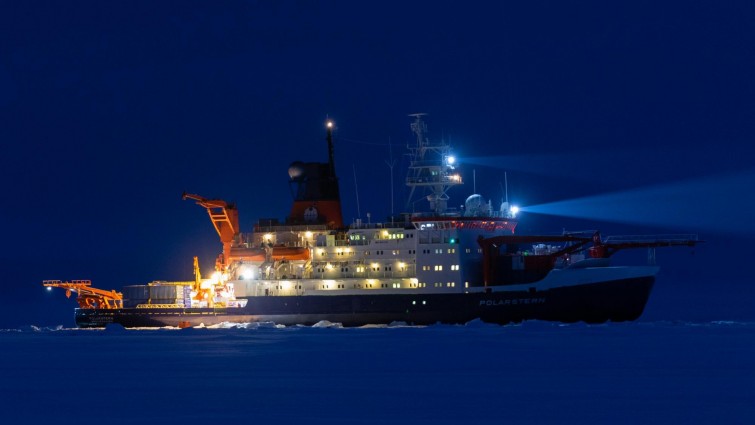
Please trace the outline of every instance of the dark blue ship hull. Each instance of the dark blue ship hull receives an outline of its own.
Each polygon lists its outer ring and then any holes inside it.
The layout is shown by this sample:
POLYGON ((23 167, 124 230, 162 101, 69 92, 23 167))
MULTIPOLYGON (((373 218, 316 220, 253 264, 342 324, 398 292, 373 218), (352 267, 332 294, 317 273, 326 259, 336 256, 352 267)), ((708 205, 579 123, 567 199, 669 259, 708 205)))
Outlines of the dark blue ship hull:
POLYGON ((629 321, 637 319, 643 312, 654 282, 653 275, 603 282, 554 288, 540 291, 531 289, 527 291, 491 291, 470 293, 325 295, 248 297, 248 304, 242 308, 157 308, 91 309, 76 309, 75 320, 79 327, 103 327, 113 322, 128 328, 173 326, 180 327, 217 324, 224 322, 244 323, 259 322, 271 322, 284 325, 311 325, 323 321, 340 323, 345 327, 402 322, 412 325, 425 325, 438 323, 461 324, 477 319, 491 323, 503 324, 528 320, 599 323, 609 321, 629 321))

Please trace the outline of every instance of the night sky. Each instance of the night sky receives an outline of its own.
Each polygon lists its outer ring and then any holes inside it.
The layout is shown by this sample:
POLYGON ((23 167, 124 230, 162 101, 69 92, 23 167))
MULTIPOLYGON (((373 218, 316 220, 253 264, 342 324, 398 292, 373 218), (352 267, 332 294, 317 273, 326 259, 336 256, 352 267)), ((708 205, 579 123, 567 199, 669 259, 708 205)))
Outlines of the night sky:
POLYGON ((395 159, 395 210, 404 210, 405 146, 413 141, 407 114, 426 111, 430 138, 449 140, 459 158, 466 186, 453 189, 451 204, 460 205, 471 192, 474 171, 477 191, 498 205, 506 171, 510 199, 525 208, 519 229, 523 232, 555 232, 599 228, 605 233, 697 233, 708 242, 694 250, 659 252, 658 261, 664 267, 649 305, 648 318, 691 320, 754 319, 751 259, 755 243, 755 154, 755 2, 538 2, 387 2, 281 1, 198 2, 0 1, 0 159, 2 238, 0 249, 0 327, 24 324, 72 324, 74 301, 40 289, 42 279, 90 279, 102 289, 163 280, 191 280, 192 256, 197 255, 207 271, 222 248, 204 210, 180 197, 183 190, 237 203, 243 231, 250 231, 258 218, 285 218, 291 205, 287 169, 292 161, 326 161, 324 121, 329 117, 336 122, 336 162, 347 223, 369 212, 374 222, 390 214, 390 158, 395 159))

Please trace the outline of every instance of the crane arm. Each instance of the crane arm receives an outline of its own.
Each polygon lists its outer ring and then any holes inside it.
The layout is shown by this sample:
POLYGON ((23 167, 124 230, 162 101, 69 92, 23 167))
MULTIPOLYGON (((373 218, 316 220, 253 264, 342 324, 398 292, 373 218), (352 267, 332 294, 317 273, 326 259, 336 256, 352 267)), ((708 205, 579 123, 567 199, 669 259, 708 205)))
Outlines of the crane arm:
POLYGON ((207 209, 207 211, 214 226, 224 244, 226 241, 231 242, 238 232, 238 212, 234 205, 222 200, 216 199, 211 200, 195 194, 191 194, 184 192, 182 196, 182 200, 190 199, 195 200, 197 204, 207 209))
POLYGON ((184 192, 182 195, 183 200, 190 199, 195 200, 197 204, 205 208, 215 229, 218 234, 223 245, 223 259, 219 262, 223 267, 227 266, 226 262, 230 257, 231 246, 236 236, 239 232, 238 211, 234 204, 218 199, 208 199, 196 194, 192 194, 184 192))
POLYGON ((59 280, 46 280, 42 282, 43 286, 50 288, 55 287, 66 289, 66 296, 70 297, 71 293, 77 293, 77 301, 81 308, 94 309, 92 308, 111 309, 122 308, 122 302, 123 298, 122 294, 113 290, 109 291, 91 287, 91 281, 87 280, 73 280, 64 282, 59 280))
POLYGON ((182 200, 191 199, 197 201, 197 204, 206 208, 233 208, 233 205, 226 202, 222 200, 216 199, 211 200, 203 197, 199 195, 184 192, 182 195, 182 200))

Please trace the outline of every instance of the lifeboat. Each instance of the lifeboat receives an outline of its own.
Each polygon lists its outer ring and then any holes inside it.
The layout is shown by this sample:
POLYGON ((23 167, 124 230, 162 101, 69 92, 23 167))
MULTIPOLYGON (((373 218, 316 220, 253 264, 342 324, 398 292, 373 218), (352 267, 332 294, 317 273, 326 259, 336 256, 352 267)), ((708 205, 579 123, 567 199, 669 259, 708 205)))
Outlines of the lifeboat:
POLYGON ((274 261, 287 260, 291 261, 296 260, 310 260, 310 253, 309 249, 301 247, 274 246, 272 256, 274 261))
POLYGON ((262 248, 252 248, 232 247, 230 253, 230 262, 240 261, 251 262, 257 262, 261 263, 265 261, 265 250, 262 248))
MULTIPOLYGON (((288 260, 291 261, 300 260, 305 261, 310 259, 310 252, 308 248, 300 247, 274 246, 272 249, 272 261, 288 260)), ((265 261, 266 257, 264 248, 248 248, 234 247, 231 249, 230 262, 236 261, 255 262, 261 263, 265 261)))

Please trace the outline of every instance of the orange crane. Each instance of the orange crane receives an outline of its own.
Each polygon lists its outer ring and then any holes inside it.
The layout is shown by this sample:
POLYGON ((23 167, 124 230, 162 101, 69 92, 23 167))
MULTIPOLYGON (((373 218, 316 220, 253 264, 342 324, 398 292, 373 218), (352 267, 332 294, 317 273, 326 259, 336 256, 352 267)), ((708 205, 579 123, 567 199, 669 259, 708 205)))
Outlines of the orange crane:
POLYGON ((108 291, 91 287, 91 280, 73 280, 64 282, 59 280, 43 280, 42 285, 49 288, 56 287, 66 289, 66 297, 70 298, 71 293, 78 293, 77 300, 80 308, 87 309, 118 309, 122 308, 123 297, 122 294, 114 290, 108 291))
POLYGON ((239 232, 238 215, 238 211, 235 205, 219 199, 208 199, 198 195, 184 192, 182 195, 183 200, 190 199, 195 200, 196 204, 206 208, 213 225, 218 234, 223 245, 223 253, 216 263, 216 268, 220 271, 224 271, 227 265, 226 263, 230 257, 231 247, 235 238, 239 232))

